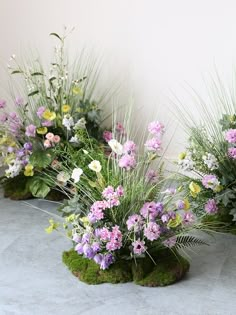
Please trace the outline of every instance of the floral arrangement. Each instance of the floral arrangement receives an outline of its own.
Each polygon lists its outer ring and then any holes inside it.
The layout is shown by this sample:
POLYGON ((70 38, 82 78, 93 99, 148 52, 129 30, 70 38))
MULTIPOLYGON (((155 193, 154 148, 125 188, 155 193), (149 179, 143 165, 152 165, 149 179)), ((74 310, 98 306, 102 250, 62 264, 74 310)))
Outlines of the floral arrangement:
POLYGON ((209 215, 222 214, 226 213, 231 216, 231 220, 236 221, 236 184, 235 180, 236 176, 236 115, 223 115, 223 118, 219 122, 216 130, 217 134, 209 134, 204 127, 196 127, 192 128, 192 132, 189 141, 190 144, 186 152, 182 152, 179 156, 179 164, 184 171, 189 171, 194 175, 194 179, 189 186, 191 196, 195 201, 196 207, 209 215))
POLYGON ((76 150, 82 146, 80 136, 83 136, 85 129, 89 136, 101 140, 101 110, 99 106, 104 102, 108 92, 95 102, 94 97, 96 84, 99 74, 99 64, 83 53, 75 63, 69 63, 65 50, 65 40, 69 32, 66 31, 62 37, 55 33, 49 34, 59 40, 59 45, 55 47, 55 53, 48 72, 38 60, 29 58, 21 63, 16 56, 12 55, 8 67, 12 76, 18 76, 22 81, 15 81, 12 90, 11 97, 14 103, 14 111, 9 112, 6 100, 0 99, 0 165, 7 168, 3 180, 4 185, 14 183, 14 177, 21 181, 21 185, 35 197, 46 197, 54 182, 40 178, 42 171, 60 160, 60 156, 55 156, 55 147, 70 147, 70 150, 76 150))
MULTIPOLYGON (((68 192, 70 198, 61 209, 65 216, 65 221, 63 225, 74 244, 74 251, 83 258, 94 261, 103 270, 107 269, 113 264, 121 259, 134 260, 145 257, 149 257, 155 265, 155 252, 166 249, 176 252, 180 248, 205 243, 196 236, 191 235, 191 231, 200 228, 197 218, 190 209, 190 203, 177 188, 173 181, 164 176, 163 168, 162 139, 164 132, 164 127, 162 123, 155 121, 148 124, 149 137, 141 147, 144 149, 143 153, 138 153, 138 147, 120 122, 112 132, 106 130, 104 134, 109 150, 98 151, 94 152, 91 146, 87 150, 81 149, 81 153, 87 161, 83 168, 76 161, 77 157, 63 155, 66 161, 69 159, 75 162, 73 167, 68 167, 68 163, 62 163, 61 168, 58 173, 62 188, 68 192)), ((45 230, 49 232, 59 229, 59 224, 50 219, 50 226, 45 230)))

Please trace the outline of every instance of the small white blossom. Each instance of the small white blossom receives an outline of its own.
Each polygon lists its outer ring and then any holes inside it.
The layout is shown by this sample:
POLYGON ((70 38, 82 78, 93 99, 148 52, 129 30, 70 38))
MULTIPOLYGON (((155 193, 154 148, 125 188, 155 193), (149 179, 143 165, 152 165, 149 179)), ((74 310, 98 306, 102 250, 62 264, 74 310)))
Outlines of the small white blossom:
POLYGON ((57 176, 57 180, 58 184, 64 186, 66 185, 68 180, 70 179, 70 175, 67 173, 63 171, 59 172, 57 176))
POLYGON ((9 167, 5 172, 6 177, 11 178, 15 177, 15 176, 19 175, 19 174, 22 169, 22 163, 20 161, 16 160, 14 160, 13 163, 9 164, 9 167))
POLYGON ((80 178, 80 177, 83 173, 83 170, 80 168, 75 168, 72 172, 71 178, 74 180, 74 184, 75 183, 79 182, 80 178))
POLYGON ((79 139, 77 135, 73 136, 72 136, 69 141, 69 142, 73 143, 77 143, 78 144, 79 143, 79 139))
POLYGON ((191 153, 187 153, 185 157, 183 159, 179 159, 178 163, 184 171, 190 171, 192 170, 194 166, 194 161, 193 163, 191 153))
POLYGON ((63 127, 64 125, 67 129, 68 130, 70 131, 72 126, 74 126, 74 122, 73 117, 68 114, 66 115, 65 115, 62 121, 63 127))
POLYGON ((219 166, 219 164, 216 158, 213 154, 209 153, 205 153, 207 154, 202 157, 202 158, 204 162, 205 166, 206 164, 209 169, 210 170, 214 170, 218 168, 219 166))
POLYGON ((97 173, 99 173, 101 171, 102 167, 99 161, 95 160, 93 160, 88 166, 89 168, 97 173))
POLYGON ((108 143, 108 144, 111 148, 113 152, 114 151, 116 154, 121 155, 123 152, 123 148, 122 144, 121 144, 116 140, 115 139, 111 139, 108 143))

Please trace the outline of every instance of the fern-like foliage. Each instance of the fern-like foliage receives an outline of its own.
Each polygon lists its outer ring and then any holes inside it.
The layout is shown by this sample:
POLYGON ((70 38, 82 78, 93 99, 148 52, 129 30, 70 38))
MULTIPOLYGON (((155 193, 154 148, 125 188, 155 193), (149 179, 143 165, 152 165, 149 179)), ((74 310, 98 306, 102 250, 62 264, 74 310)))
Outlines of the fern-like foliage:
POLYGON ((197 237, 190 235, 181 235, 183 236, 178 236, 177 239, 175 246, 175 249, 179 250, 182 249, 189 247, 192 247, 202 245, 209 245, 208 243, 201 239, 197 237))

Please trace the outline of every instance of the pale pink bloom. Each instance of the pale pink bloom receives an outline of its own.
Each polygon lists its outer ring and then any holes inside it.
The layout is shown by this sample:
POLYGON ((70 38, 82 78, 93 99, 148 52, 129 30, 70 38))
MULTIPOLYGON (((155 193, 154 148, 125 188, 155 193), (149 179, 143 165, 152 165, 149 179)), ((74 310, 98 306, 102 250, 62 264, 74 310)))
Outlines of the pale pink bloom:
POLYGON ((54 137, 54 134, 50 132, 48 133, 47 133, 45 137, 46 137, 47 140, 53 141, 54 137))
POLYGON ((59 135, 55 135, 53 138, 53 142, 55 143, 59 143, 60 141, 60 136, 59 135))
POLYGON ((51 142, 49 140, 45 140, 44 143, 44 147, 46 148, 50 148, 51 146, 51 142))

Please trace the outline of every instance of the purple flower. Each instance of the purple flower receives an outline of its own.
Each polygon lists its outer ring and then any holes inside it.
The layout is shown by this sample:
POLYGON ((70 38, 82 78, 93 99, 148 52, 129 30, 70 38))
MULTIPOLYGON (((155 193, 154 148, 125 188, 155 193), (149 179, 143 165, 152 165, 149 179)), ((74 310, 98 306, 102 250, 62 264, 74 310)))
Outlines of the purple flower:
POLYGON ((104 255, 100 264, 100 268, 103 270, 107 269, 114 261, 114 258, 112 254, 108 253, 109 254, 104 255))
POLYGON ((7 115, 8 114, 4 113, 0 115, 0 122, 4 123, 5 122, 7 121, 7 115))
POLYGON ((156 183, 158 179, 158 173, 155 171, 151 169, 152 170, 148 170, 146 174, 146 178, 147 182, 154 183, 156 183))
POLYGON ((167 223, 170 219, 170 217, 168 213, 166 213, 162 215, 161 218, 161 219, 163 223, 167 223))
POLYGON ((236 143, 236 129, 229 129, 226 133, 225 135, 225 139, 230 143, 236 143))
POLYGON ((82 243, 78 243, 75 247, 75 252, 76 250, 78 254, 83 254, 83 244, 82 243))
POLYGON ((146 251, 145 242, 140 240, 139 238, 137 241, 132 242, 133 250, 134 254, 140 255, 142 254, 146 251))
POLYGON ((15 102, 16 106, 22 106, 24 103, 24 101, 22 97, 16 97, 15 102))
POLYGON ((124 170, 129 170, 135 167, 136 165, 136 161, 134 156, 132 155, 124 154, 126 155, 124 155, 120 158, 119 163, 118 162, 119 167, 126 169, 124 170))
POLYGON ((122 197, 124 194, 124 190, 122 186, 120 184, 116 189, 116 193, 118 197, 122 197))
POLYGON ((141 215, 145 218, 151 218, 149 219, 154 220, 163 209, 163 205, 160 203, 150 202, 146 202, 143 206, 140 211, 141 215))
POLYGON ((185 212, 183 216, 183 223, 185 224, 189 224, 194 222, 195 221, 195 217, 194 217, 193 213, 188 211, 189 212, 185 212))
POLYGON ((19 159, 20 158, 24 156, 25 155, 25 151, 22 147, 22 149, 17 150, 16 155, 19 159))
POLYGON ((102 195, 105 199, 109 199, 113 198, 114 194, 114 188, 112 186, 108 186, 103 190, 102 195))
POLYGON ((145 228, 144 230, 144 234, 148 240, 152 241, 157 239, 159 238, 161 233, 160 228, 160 226, 154 222, 149 222, 145 228))
POLYGON ((158 121, 154 121, 150 123, 149 123, 148 127, 148 131, 152 134, 157 135, 155 136, 159 136, 164 133, 164 125, 158 121))
POLYGON ((41 119, 44 112, 45 112, 46 108, 44 106, 40 106, 37 111, 36 113, 39 118, 41 119))
POLYGON ((113 140, 113 136, 112 132, 108 131, 104 131, 103 134, 103 139, 108 143, 112 138, 113 140))
POLYGON ((30 142, 28 142, 24 144, 24 149, 28 151, 31 151, 33 147, 32 148, 32 143, 30 142))
POLYGON ((105 201, 97 201, 91 206, 90 211, 88 217, 91 223, 94 223, 104 218, 104 211, 107 207, 108 209, 108 203, 105 201))
POLYGON ((206 212, 209 214, 214 214, 218 212, 218 208, 215 200, 213 199, 209 199, 205 205, 205 207, 204 207, 206 212))
POLYGON ((171 238, 165 240, 164 242, 163 240, 163 245, 169 248, 173 248, 171 247, 175 246, 177 239, 177 237, 175 236, 174 236, 170 237, 171 238))
POLYGON ((74 233, 72 239, 73 241, 77 243, 81 242, 82 239, 80 235, 76 233, 74 233))
POLYGON ((104 241, 106 241, 110 240, 111 234, 109 230, 107 228, 103 227, 100 231, 99 233, 100 235, 100 239, 104 241))
POLYGON ((136 150, 136 144, 132 141, 128 140, 130 141, 126 141, 123 146, 123 151, 124 153, 129 155, 134 154, 135 154, 136 150))
POLYGON ((90 241, 91 235, 90 233, 85 233, 84 235, 83 233, 82 239, 82 243, 88 243, 90 241))
POLYGON ((232 147, 228 149, 228 156, 233 159, 236 159, 236 148, 232 147))
POLYGON ((99 253, 100 254, 96 254, 93 258, 95 262, 96 263, 100 265, 102 261, 103 257, 103 255, 99 253))
POLYGON ((182 200, 178 200, 176 203, 176 208, 179 210, 181 210, 185 208, 185 202, 182 200))
POLYGON ((14 152, 14 148, 10 146, 7 148, 7 152, 10 153, 14 152))
POLYGON ((217 189, 220 184, 220 183, 216 176, 214 175, 205 175, 202 179, 202 183, 205 188, 209 188, 213 190, 213 191, 217 189))
POLYGON ((6 104, 6 101, 2 99, 0 99, 0 109, 1 109, 5 108, 6 104))
POLYGON ((145 148, 146 147, 148 151, 152 151, 156 152, 161 150, 161 140, 157 138, 152 138, 148 140, 147 140, 145 144, 145 148))
POLYGON ((95 254, 91 246, 87 243, 85 244, 84 244, 83 248, 83 252, 86 258, 90 259, 94 258, 95 254))
POLYGON ((26 133, 25 131, 26 136, 31 137, 35 137, 36 135, 36 126, 35 126, 32 124, 26 127, 26 133))
POLYGON ((96 253, 100 250, 100 243, 98 242, 94 242, 91 246, 92 250, 96 253))
POLYGON ((17 119, 17 113, 15 112, 11 112, 10 114, 9 112, 9 117, 13 120, 17 119))
POLYGON ((53 125, 53 121, 43 121, 42 124, 43 127, 51 127, 53 125))
POLYGON ((144 222, 141 216, 137 214, 136 214, 129 216, 128 220, 126 222, 128 230, 134 229, 135 232, 137 232, 141 230, 142 228, 142 226, 144 222))

